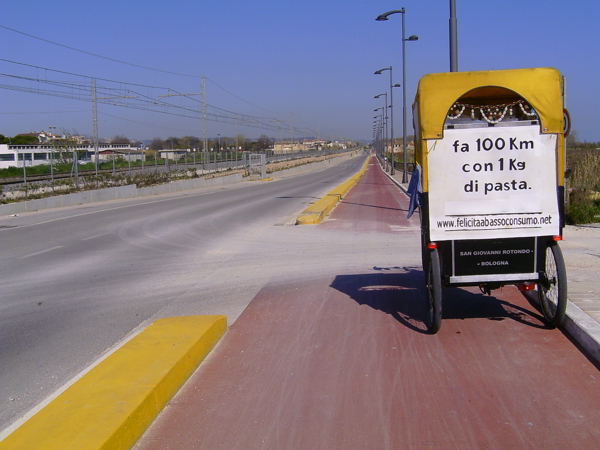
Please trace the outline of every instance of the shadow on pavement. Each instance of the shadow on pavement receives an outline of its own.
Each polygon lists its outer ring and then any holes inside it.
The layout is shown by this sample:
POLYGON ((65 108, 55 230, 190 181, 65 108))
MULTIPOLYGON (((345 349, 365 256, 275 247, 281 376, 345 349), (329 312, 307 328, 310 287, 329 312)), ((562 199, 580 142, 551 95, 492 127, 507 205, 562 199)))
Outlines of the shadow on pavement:
POLYGON ((394 184, 390 181, 391 182, 374 182, 362 181, 361 179, 360 183, 364 185, 377 186, 388 186, 394 184))
MULTIPOLYGON (((332 283, 331 287, 345 294, 358 303, 389 314, 402 324, 415 332, 427 334, 427 303, 424 283, 423 270, 412 267, 405 268, 395 267, 390 268, 374 267, 377 273, 350 275, 338 275, 332 283)), ((533 311, 500 298, 502 291, 498 291, 498 297, 486 295, 459 288, 448 288, 442 290, 442 320, 487 319, 491 321, 501 321, 508 319, 536 328, 546 328, 540 315, 533 311)))
POLYGON ((364 207, 380 209, 396 211, 407 211, 407 209, 401 208, 393 208, 382 206, 373 205, 361 203, 357 203, 351 202, 344 200, 344 204, 347 205, 360 206, 364 207))
POLYGON ((273 197, 276 199, 297 199, 314 200, 318 200, 319 198, 320 197, 308 196, 281 196, 279 197, 273 197))

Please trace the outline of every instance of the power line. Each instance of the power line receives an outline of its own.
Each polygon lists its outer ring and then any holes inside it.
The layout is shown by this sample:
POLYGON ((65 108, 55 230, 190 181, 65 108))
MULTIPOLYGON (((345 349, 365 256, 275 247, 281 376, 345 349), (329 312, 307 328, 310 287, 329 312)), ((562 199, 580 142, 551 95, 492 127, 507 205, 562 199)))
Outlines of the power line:
MULTIPOLYGON (((202 78, 202 76, 181 73, 163 70, 128 62, 108 57, 62 44, 24 32, 0 25, 0 28, 16 33, 57 46, 84 54, 122 64, 134 67, 157 72, 162 73, 186 77, 198 78, 202 78)), ((240 97, 221 86, 211 79, 206 78, 217 87, 221 89, 225 92, 241 101, 259 109, 277 114, 286 114, 281 112, 273 111, 267 109, 254 104, 240 97)))
MULTIPOLYGON (((97 78, 85 75, 48 68, 40 66, 23 63, 0 58, 0 61, 23 66, 40 70, 53 72, 78 77, 85 78, 90 80, 94 79, 98 80, 122 85, 164 90, 175 93, 197 103, 203 103, 185 94, 182 94, 171 88, 133 83, 108 79, 102 78, 97 78)), ((18 76, 7 74, 0 74, 0 75, 8 77, 49 84, 67 86, 71 88, 75 88, 85 90, 92 90, 87 85, 70 82, 62 82, 45 79, 18 76)), ((242 122, 260 120, 268 120, 272 118, 266 117, 252 116, 227 110, 213 105, 207 105, 212 108, 223 112, 236 115, 242 122)), ((153 99, 153 103, 159 103, 165 106, 174 106, 166 102, 153 99)), ((104 87, 104 89, 116 89, 114 88, 104 87)), ((136 95, 143 95, 136 92, 136 95)), ((148 95, 143 97, 150 98, 148 95)), ((21 90, 17 88, 12 90, 21 90)), ((44 93, 49 94, 49 91, 44 93)), ((123 90, 126 88, 119 88, 123 90)))
POLYGON ((195 75, 185 74, 158 69, 131 63, 113 58, 108 57, 83 50, 79 49, 36 36, 17 30, 1 25, 0 27, 9 31, 16 33, 57 46, 81 53, 118 63, 147 70, 168 74, 186 77, 200 78, 200 76, 195 75))
POLYGON ((190 130, 178 129, 180 128, 167 127, 154 124, 146 123, 129 119, 118 116, 113 115, 106 113, 100 113, 100 115, 109 117, 129 122, 154 128, 159 128, 167 130, 175 131, 190 132, 190 130))
POLYGON ((48 114, 56 114, 71 113, 75 113, 90 112, 87 110, 72 110, 68 111, 58 111, 36 112, 0 112, 0 115, 34 115, 41 114, 39 115, 48 114))
MULTIPOLYGON (((17 30, 0 24, 2 29, 53 45, 73 51, 95 57, 125 65, 151 71, 173 75, 185 77, 201 79, 202 76, 169 71, 133 63, 109 57, 63 44, 47 39, 17 30)), ((282 112, 274 111, 261 107, 242 98, 221 86, 212 79, 206 78, 217 87, 237 99, 255 108, 276 114, 287 114, 282 112)), ((56 70, 52 70, 58 73, 68 74, 75 76, 81 76, 104 81, 116 82, 116 81, 81 75, 56 70)), ((4 59, 0 59, 2 61, 37 68, 43 70, 51 70, 37 66, 11 61, 4 59)), ((149 88, 166 89, 154 86, 144 86, 149 88)), ((135 83, 126 83, 130 85, 143 86, 135 83)), ((314 132, 314 130, 309 131, 314 132)))
MULTIPOLYGON (((0 73, 0 77, 29 82, 29 86, 20 86, 0 84, 0 89, 4 89, 90 102, 92 93, 91 82, 95 80, 114 84, 119 86, 97 86, 98 95, 97 102, 110 105, 161 113, 190 118, 199 118, 200 111, 189 107, 179 106, 132 89, 130 87, 164 91, 176 94, 202 106, 201 101, 192 97, 188 94, 182 94, 171 88, 94 77, 0 58, 0 61, 42 71, 82 78, 89 81, 85 82, 51 80, 47 78, 29 77, 4 73, 0 73), (30 83, 48 84, 52 89, 32 88, 30 83)), ((283 120, 269 117, 254 116, 232 111, 212 105, 206 105, 211 108, 211 113, 207 113, 207 120, 268 130, 276 131, 287 125, 283 120), (281 124, 281 126, 272 125, 272 121, 281 124)), ((292 126, 292 132, 315 132, 308 129, 302 130, 292 126)))
POLYGON ((93 79, 120 84, 125 84, 129 85, 155 89, 161 89, 168 90, 169 88, 165 87, 146 85, 128 82, 113 80, 99 77, 95 77, 87 75, 78 74, 71 72, 63 71, 25 63, 0 58, 0 61, 5 62, 12 64, 24 66, 40 70, 49 71, 57 73, 90 79, 93 79))
MULTIPOLYGON (((199 119, 200 111, 190 108, 175 105, 149 97, 131 90, 126 90, 125 93, 137 95, 102 97, 97 97, 97 102, 109 105, 141 110, 194 119, 199 119), (140 98, 139 103, 127 103, 119 99, 136 101, 140 98)), ((12 90, 62 98, 91 102, 91 88, 84 84, 43 80, 5 74, 0 74, 0 76, 52 85, 54 87, 66 87, 76 90, 69 92, 61 91, 54 89, 48 89, 0 84, 0 89, 12 90)), ((265 118, 233 113, 235 117, 223 114, 208 113, 208 121, 232 124, 238 124, 249 127, 274 131, 280 128, 264 122, 265 118)), ((99 95, 110 95, 115 93, 113 88, 103 87, 105 94, 99 95)))
POLYGON ((286 113, 274 111, 269 110, 253 104, 247 101, 236 95, 219 85, 215 82, 209 78, 206 78, 217 87, 236 98, 254 107, 265 111, 270 112, 277 114, 286 114, 286 113))

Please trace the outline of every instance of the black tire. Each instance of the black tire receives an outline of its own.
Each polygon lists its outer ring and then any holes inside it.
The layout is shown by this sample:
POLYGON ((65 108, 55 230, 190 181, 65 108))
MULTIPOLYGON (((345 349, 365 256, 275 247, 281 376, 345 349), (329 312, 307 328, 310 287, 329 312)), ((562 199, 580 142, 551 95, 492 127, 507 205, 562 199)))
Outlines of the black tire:
POLYGON ((428 252, 426 240, 425 235, 425 233, 423 229, 421 229, 421 253, 422 265, 424 273, 427 274, 428 270, 427 265, 427 252, 428 252))
POLYGON ((421 257, 423 270, 426 275, 428 270, 427 267, 428 257, 427 238, 427 234, 426 229, 428 225, 425 221, 424 217, 426 213, 424 210, 425 208, 424 206, 420 206, 419 209, 420 228, 421 250, 421 257))
POLYGON ((442 285, 440 263, 439 254, 437 249, 433 249, 429 253, 427 272, 426 285, 428 300, 428 308, 429 330, 433 335, 438 332, 441 326, 442 314, 442 285))
POLYGON ((553 242, 547 246, 545 256, 545 264, 544 271, 541 275, 542 281, 538 286, 538 291, 541 309, 548 326, 555 328, 561 324, 565 315, 567 304, 567 278, 565 265, 561 250, 557 243, 553 242))

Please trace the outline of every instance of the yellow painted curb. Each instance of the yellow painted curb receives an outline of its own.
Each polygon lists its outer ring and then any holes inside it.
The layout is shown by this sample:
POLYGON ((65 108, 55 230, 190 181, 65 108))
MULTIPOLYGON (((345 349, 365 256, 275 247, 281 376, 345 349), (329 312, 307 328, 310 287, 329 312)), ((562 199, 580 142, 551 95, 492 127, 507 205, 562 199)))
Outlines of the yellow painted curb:
POLYGON ((370 156, 365 162, 359 172, 349 179, 335 188, 322 198, 318 200, 312 205, 306 208, 296 219, 296 225, 313 224, 319 224, 337 204, 340 201, 345 197, 350 190, 360 179, 368 169, 368 163, 371 158, 370 156))
POLYGON ((227 330, 227 316, 189 316, 159 319, 93 369, 0 443, 0 450, 66 450, 131 449, 154 419, 207 355, 227 330))

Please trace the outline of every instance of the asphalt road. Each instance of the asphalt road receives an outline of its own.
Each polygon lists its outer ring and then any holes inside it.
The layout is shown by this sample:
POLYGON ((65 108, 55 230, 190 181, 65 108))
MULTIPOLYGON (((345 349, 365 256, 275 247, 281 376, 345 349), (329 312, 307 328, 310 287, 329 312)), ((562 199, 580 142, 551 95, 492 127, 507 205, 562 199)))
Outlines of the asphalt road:
MULTIPOLYGON (((283 178, 270 182, 244 182, 238 185, 192 191, 180 194, 45 211, 0 218, 0 386, 0 431, 13 424, 116 346, 158 318, 177 315, 226 314, 232 324, 260 289, 274 276, 302 281, 318 274, 351 270, 366 253, 377 255, 365 239, 359 246, 293 225, 296 214, 317 198, 358 171, 366 157, 362 155, 325 170, 283 178)), ((388 256, 388 249, 380 245, 379 252, 388 256)))

